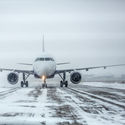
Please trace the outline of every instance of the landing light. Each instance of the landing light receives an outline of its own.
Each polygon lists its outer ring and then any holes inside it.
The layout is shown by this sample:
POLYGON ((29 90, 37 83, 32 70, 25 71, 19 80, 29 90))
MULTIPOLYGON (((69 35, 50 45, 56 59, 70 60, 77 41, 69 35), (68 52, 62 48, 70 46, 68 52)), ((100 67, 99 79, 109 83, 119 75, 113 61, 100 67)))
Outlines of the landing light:
POLYGON ((46 78, 46 77, 44 74, 41 78, 44 82, 46 78))

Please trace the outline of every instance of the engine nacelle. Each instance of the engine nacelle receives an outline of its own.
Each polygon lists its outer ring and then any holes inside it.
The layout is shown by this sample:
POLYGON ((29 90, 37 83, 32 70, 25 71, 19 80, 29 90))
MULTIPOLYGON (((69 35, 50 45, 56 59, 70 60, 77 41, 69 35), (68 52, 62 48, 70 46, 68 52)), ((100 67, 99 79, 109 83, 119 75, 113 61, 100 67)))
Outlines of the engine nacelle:
POLYGON ((73 84, 77 84, 81 82, 82 77, 80 73, 78 72, 74 72, 70 74, 70 80, 73 84))
POLYGON ((7 79, 9 83, 13 85, 17 83, 19 79, 19 77, 17 73, 12 72, 8 74, 7 79))

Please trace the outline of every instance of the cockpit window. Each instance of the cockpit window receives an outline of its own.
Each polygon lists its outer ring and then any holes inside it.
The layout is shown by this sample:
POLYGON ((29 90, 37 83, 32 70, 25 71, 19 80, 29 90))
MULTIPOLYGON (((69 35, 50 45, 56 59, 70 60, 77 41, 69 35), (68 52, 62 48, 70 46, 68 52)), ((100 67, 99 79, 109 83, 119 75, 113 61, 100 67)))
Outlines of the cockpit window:
POLYGON ((48 58, 38 58, 34 61, 54 61, 54 59, 52 58, 46 57, 48 58))
POLYGON ((54 61, 54 59, 52 58, 45 58, 45 61, 54 61))
POLYGON ((55 59, 51 58, 52 61, 55 61, 53 60, 55 59))
POLYGON ((44 61, 44 58, 40 58, 40 61, 44 61))
POLYGON ((34 61, 39 61, 39 58, 38 58, 34 61))
POLYGON ((50 58, 45 58, 45 61, 50 61, 50 58))

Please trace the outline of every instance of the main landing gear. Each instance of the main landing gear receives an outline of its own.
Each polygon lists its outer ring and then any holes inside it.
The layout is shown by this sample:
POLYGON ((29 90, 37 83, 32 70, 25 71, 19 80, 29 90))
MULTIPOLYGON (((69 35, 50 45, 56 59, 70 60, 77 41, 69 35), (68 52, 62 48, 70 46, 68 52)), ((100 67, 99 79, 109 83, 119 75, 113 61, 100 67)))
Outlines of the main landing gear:
POLYGON ((68 88, 68 81, 60 81, 60 87, 63 87, 64 84, 66 88, 67 86, 68 88))
POLYGON ((66 72, 63 72, 63 76, 62 77, 59 73, 60 78, 61 76, 62 81, 60 81, 60 87, 64 87, 62 86, 68 87, 68 81, 66 81, 66 72))
POLYGON ((23 81, 21 81, 21 87, 24 87, 25 84, 25 87, 28 87, 28 81, 26 81, 29 76, 29 74, 23 73, 22 72, 23 76, 23 81))

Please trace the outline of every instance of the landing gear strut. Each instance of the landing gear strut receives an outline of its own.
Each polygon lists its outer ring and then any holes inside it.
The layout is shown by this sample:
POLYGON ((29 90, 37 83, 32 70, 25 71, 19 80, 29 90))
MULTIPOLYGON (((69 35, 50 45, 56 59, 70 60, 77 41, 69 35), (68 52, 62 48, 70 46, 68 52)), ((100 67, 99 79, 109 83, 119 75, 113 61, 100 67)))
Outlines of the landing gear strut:
POLYGON ((47 88, 46 79, 42 85, 42 88, 47 88))
POLYGON ((62 86, 65 85, 65 87, 68 87, 68 81, 66 81, 66 72, 63 72, 63 76, 62 77, 59 73, 60 78, 61 76, 62 81, 60 81, 60 87, 64 87, 62 86))
POLYGON ((25 84, 25 87, 28 87, 28 81, 25 80, 29 77, 29 74, 26 75, 26 73, 22 73, 23 77, 23 81, 21 81, 21 87, 24 87, 25 84))

